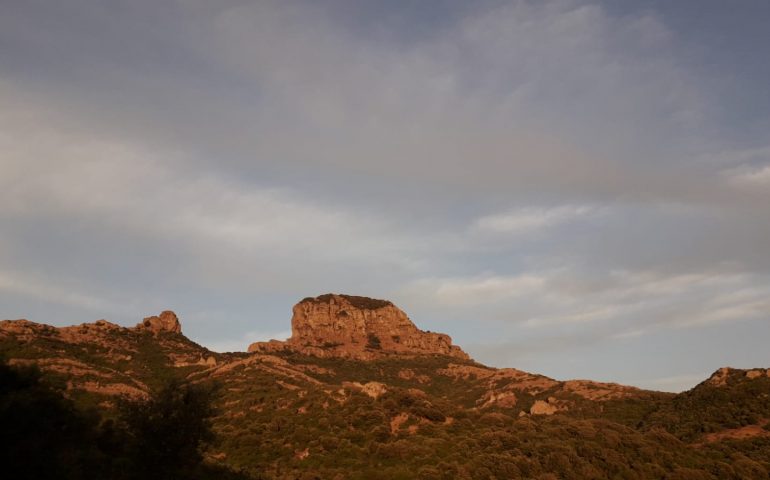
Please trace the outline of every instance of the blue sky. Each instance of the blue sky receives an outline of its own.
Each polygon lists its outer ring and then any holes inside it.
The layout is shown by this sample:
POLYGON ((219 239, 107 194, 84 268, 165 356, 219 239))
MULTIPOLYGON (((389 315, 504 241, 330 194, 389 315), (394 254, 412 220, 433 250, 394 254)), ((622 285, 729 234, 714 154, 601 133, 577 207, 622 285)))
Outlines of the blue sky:
POLYGON ((514 367, 561 378, 593 378, 673 391, 689 388, 720 366, 768 366, 770 330, 770 69, 767 1, 659 1, 329 2, 163 0, 46 2, 0 1, 0 318, 23 318, 62 326, 104 318, 129 326, 165 308, 176 310, 189 337, 215 350, 244 349, 252 341, 288 335, 291 306, 303 297, 332 291, 394 300, 423 329, 447 332, 479 362, 514 367))

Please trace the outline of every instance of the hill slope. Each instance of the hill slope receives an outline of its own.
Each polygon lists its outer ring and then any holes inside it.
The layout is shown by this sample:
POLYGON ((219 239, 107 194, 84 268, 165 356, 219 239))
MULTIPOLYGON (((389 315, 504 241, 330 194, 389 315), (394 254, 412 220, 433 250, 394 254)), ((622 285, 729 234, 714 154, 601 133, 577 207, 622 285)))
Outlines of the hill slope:
POLYGON ((117 396, 148 396, 170 378, 219 385, 214 422, 216 438, 208 447, 208 459, 269 478, 683 478, 767 478, 770 470, 770 432, 764 426, 770 418, 770 375, 767 370, 721 370, 691 391, 676 395, 589 381, 561 381, 513 369, 495 369, 474 362, 445 335, 420 331, 393 303, 361 297, 327 295, 303 300, 294 309, 291 340, 253 344, 250 353, 215 354, 185 338, 172 311, 148 318, 132 329, 102 321, 73 327, 56 328, 23 320, 0 322, 0 352, 13 364, 37 364, 49 382, 58 386, 83 407, 95 407, 108 417, 117 396))

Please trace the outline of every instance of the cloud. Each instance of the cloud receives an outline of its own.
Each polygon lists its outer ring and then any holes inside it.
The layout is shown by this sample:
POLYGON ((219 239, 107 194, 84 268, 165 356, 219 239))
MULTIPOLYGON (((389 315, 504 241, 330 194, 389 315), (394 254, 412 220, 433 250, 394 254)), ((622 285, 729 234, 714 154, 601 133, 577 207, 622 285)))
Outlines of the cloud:
MULTIPOLYGON (((161 15, 146 25, 160 43, 158 49, 171 49, 185 64, 148 73, 142 68, 121 68, 97 55, 76 58, 83 70, 95 70, 103 75, 50 85, 32 84, 39 96, 80 114, 74 119, 100 132, 174 149, 184 148, 209 159, 199 160, 256 174, 267 165, 309 169, 320 175, 347 170, 407 183, 438 183, 461 191, 560 192, 591 196, 646 195, 653 186, 674 197, 682 193, 668 178, 664 162, 649 170, 636 162, 655 157, 664 138, 690 138, 704 105, 697 84, 668 51, 664 26, 653 17, 615 19, 597 5, 555 0, 540 6, 518 1, 496 6, 484 5, 407 45, 396 46, 378 36, 360 36, 339 23, 336 16, 314 4, 277 2, 212 6, 177 4, 171 10, 192 21, 183 24, 161 15), (642 141, 637 133, 640 123, 659 141, 642 141), (67 100, 47 94, 54 88, 68 92, 67 100), (204 70, 189 74, 189 62, 204 70)), ((139 56, 125 44, 126 26, 118 24, 103 43, 132 60, 139 56)), ((32 20, 23 18, 7 28, 15 30, 32 20)), ((97 28, 97 18, 90 18, 85 28, 97 28)))
POLYGON ((485 232, 498 233, 523 234, 540 230, 578 219, 594 213, 594 209, 588 206, 572 206, 571 205, 548 208, 522 208, 506 213, 487 215, 476 220, 474 227, 478 230, 485 232))
MULTIPOLYGON (((318 201, 293 188, 249 184, 207 168, 193 168, 189 162, 189 156, 171 151, 151 150, 139 144, 123 144, 74 132, 64 135, 50 118, 48 109, 37 106, 23 113, 27 123, 8 126, 6 141, 0 141, 3 175, 0 181, 4 201, 0 203, 0 214, 10 221, 22 222, 26 219, 54 219, 76 225, 82 242, 106 236, 121 236, 135 242, 148 241, 153 249, 172 250, 165 262, 173 262, 180 254, 185 265, 177 265, 166 274, 182 269, 202 274, 199 281, 218 284, 218 288, 237 288, 243 280, 271 273, 275 275, 287 274, 292 259, 300 259, 307 269, 306 276, 312 277, 323 273, 323 268, 341 260, 359 264, 362 270, 374 264, 408 272, 421 262, 419 241, 385 217, 372 215, 349 204, 318 201)), ((10 229, 1 236, 7 245, 6 258, 11 263, 13 247, 24 248, 10 229)), ((44 266, 51 275, 56 275, 56 264, 44 266)), ((62 257, 54 262, 67 263, 62 257)))
POLYGON ((106 311, 117 312, 124 311, 126 307, 115 301, 111 301, 106 298, 105 292, 92 292, 86 293, 71 285, 64 285, 38 278, 33 278, 24 272, 0 271, 0 292, 3 296, 20 295, 28 298, 71 306, 90 311, 106 311))
POLYGON ((406 287, 403 295, 416 297, 443 305, 452 306, 466 306, 471 307, 528 295, 536 294, 541 291, 544 284, 544 279, 534 275, 506 276, 498 276, 486 274, 469 278, 435 278, 421 279, 406 287))
POLYGON ((511 276, 494 276, 489 274, 469 277, 430 278, 413 282, 398 294, 412 305, 420 306, 429 305, 449 318, 483 320, 498 331, 548 335, 554 330, 590 329, 595 340, 623 340, 643 337, 662 330, 681 329, 696 329, 705 325, 745 322, 766 317, 770 307, 767 300, 770 290, 766 277, 730 272, 704 272, 672 275, 661 272, 614 271, 596 278, 596 273, 575 267, 511 276))
POLYGON ((731 176, 730 180, 742 186, 755 186, 760 187, 770 185, 770 165, 766 165, 750 169, 743 168, 740 172, 734 172, 731 176))

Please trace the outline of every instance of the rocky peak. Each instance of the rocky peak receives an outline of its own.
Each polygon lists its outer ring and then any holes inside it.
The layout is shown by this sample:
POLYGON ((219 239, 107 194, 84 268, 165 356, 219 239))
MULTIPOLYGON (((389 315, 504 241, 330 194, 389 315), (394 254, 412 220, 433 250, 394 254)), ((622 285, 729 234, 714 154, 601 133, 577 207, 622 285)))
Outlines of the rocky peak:
POLYGON ((162 311, 159 316, 152 316, 144 318, 143 321, 136 325, 135 329, 139 331, 148 331, 154 334, 162 332, 177 333, 181 333, 181 325, 176 314, 172 311, 162 311))
POLYGON ((316 297, 305 298, 293 307, 292 326, 292 337, 285 342, 259 342, 251 345, 248 351, 271 351, 287 349, 322 357, 344 357, 362 359, 377 358, 387 354, 439 354, 468 359, 467 354, 453 344, 449 335, 422 331, 415 326, 405 313, 389 301, 350 295, 327 294, 316 297))
POLYGON ((751 380, 763 377, 770 377, 770 369, 757 368, 748 370, 729 367, 722 367, 713 373, 706 381, 701 383, 704 384, 716 387, 720 387, 725 386, 732 382, 737 382, 743 380, 751 380))

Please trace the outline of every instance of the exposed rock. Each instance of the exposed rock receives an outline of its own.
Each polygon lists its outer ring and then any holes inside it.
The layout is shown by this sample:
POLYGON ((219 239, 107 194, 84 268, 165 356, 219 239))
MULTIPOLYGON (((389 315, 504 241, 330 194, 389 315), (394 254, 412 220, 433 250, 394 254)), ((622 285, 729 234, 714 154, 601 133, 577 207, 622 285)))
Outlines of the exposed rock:
POLYGON ((25 319, 19 320, 4 320, 0 321, 0 336, 12 336, 16 338, 20 341, 27 341, 44 336, 56 335, 59 330, 55 327, 30 321, 25 319))
POLYGON ((53 372, 65 375, 70 378, 87 377, 85 376, 107 379, 113 378, 110 372, 102 371, 83 362, 72 359, 57 357, 52 358, 22 359, 11 359, 7 362, 11 365, 36 365, 40 370, 48 372, 53 372))
POLYGON ((603 401, 623 398, 633 396, 641 392, 638 388, 612 383, 597 382, 588 380, 570 380, 563 383, 563 387, 565 391, 578 395, 588 400, 603 401))
POLYGON ((456 380, 479 379, 487 378, 493 376, 498 371, 492 368, 466 365, 453 364, 449 364, 446 369, 441 369, 437 370, 437 374, 450 377, 456 380))
POLYGON ((146 398, 150 395, 145 390, 129 385, 122 383, 105 383, 93 381, 87 381, 82 383, 76 384, 71 381, 67 382, 67 390, 77 389, 109 396, 120 396, 138 399, 146 398))
POLYGON ((326 368, 315 365, 305 364, 298 365, 294 365, 295 368, 304 372, 308 372, 319 375, 327 375, 325 376, 335 375, 335 371, 329 368, 326 368))
POLYGON ((736 381, 740 381, 741 379, 752 380, 765 376, 770 377, 770 369, 758 369, 756 368, 747 370, 731 368, 732 367, 722 367, 716 371, 706 380, 702 384, 708 385, 714 387, 719 387, 726 386, 729 382, 736 381))
POLYGON ((411 396, 417 398, 426 399, 429 397, 428 396, 425 391, 418 389, 414 388, 410 388, 406 390, 411 396))
POLYGON ((764 428, 768 423, 768 419, 761 419, 758 424, 752 425, 748 425, 736 428, 723 430, 723 431, 706 434, 703 440, 704 443, 711 443, 726 440, 743 440, 758 437, 770 437, 770 432, 764 428))
POLYGON ((401 426, 409 420, 409 414, 402 412, 393 417, 390 422, 390 426, 391 434, 396 434, 400 430, 401 426))
POLYGON ((224 452, 220 452, 216 453, 213 453, 209 455, 208 456, 212 459, 220 461, 224 460, 227 458, 227 454, 224 452))
POLYGON ((119 329, 123 328, 116 324, 110 322, 104 319, 100 319, 93 323, 93 325, 97 328, 109 330, 121 330, 119 329))
POLYGON ((343 382, 343 387, 359 391, 367 395, 372 398, 376 399, 388 391, 386 385, 379 382, 370 382, 363 384, 356 382, 343 382))
MULTIPOLYGON (((437 375, 447 376, 457 381, 476 381, 477 385, 487 389, 475 403, 480 408, 492 407, 515 408, 520 394, 537 395, 547 391, 557 392, 562 395, 577 396, 594 401, 606 401, 615 399, 636 397, 644 394, 642 390, 612 383, 605 383, 582 380, 559 381, 540 375, 533 374, 512 368, 496 369, 479 365, 449 364, 446 368, 436 370, 437 375)), ((558 410, 568 410, 570 406, 570 401, 558 401, 558 410)))
POLYGON ((470 357, 457 346, 453 345, 450 337, 444 334, 422 331, 413 324, 406 314, 389 301, 346 295, 327 294, 314 298, 306 298, 293 307, 292 336, 286 341, 257 342, 249 346, 249 351, 268 353, 289 350, 320 357, 338 357, 360 359, 374 359, 390 354, 440 354, 465 359, 470 357))
POLYGON ((735 370, 729 367, 722 367, 713 373, 704 383, 708 384, 712 386, 722 386, 726 385, 729 378, 731 374, 735 370))
POLYGON ((58 336, 64 341, 75 343, 88 343, 109 344, 114 343, 111 341, 114 333, 125 329, 116 324, 103 320, 98 320, 96 322, 58 328, 58 336))
POLYGON ((506 408, 511 408, 515 406, 517 402, 517 397, 513 392, 507 391, 499 392, 489 391, 476 402, 481 408, 484 408, 494 406, 506 408))
POLYGON ((296 459, 303 460, 309 457, 310 456, 309 449, 310 448, 306 448, 303 450, 299 451, 295 451, 295 455, 294 456, 296 459))
POLYGON ((419 383, 424 384, 430 383, 431 379, 428 375, 422 374, 416 374, 412 369, 403 369, 398 372, 398 377, 405 380, 415 380, 419 383))
POLYGON ((143 321, 136 325, 135 329, 139 331, 148 331, 154 334, 157 334, 162 332, 177 333, 181 333, 181 326, 176 314, 172 311, 164 311, 158 316, 145 317, 143 321))
POLYGON ((552 415, 559 410, 557 406, 552 403, 547 402, 540 400, 536 400, 532 406, 529 413, 532 415, 552 415))
POLYGON ((215 366, 217 365, 217 361, 215 357, 213 356, 208 356, 205 360, 205 365, 210 366, 215 366))

